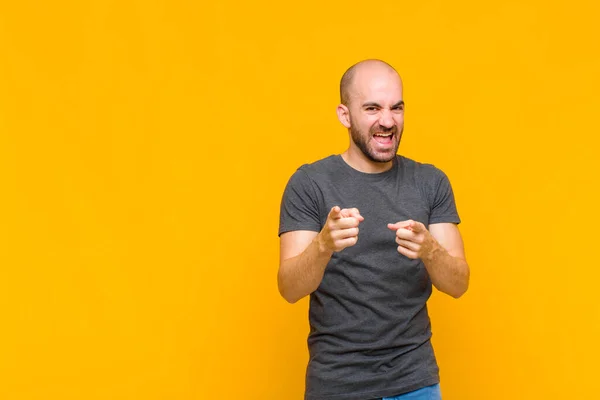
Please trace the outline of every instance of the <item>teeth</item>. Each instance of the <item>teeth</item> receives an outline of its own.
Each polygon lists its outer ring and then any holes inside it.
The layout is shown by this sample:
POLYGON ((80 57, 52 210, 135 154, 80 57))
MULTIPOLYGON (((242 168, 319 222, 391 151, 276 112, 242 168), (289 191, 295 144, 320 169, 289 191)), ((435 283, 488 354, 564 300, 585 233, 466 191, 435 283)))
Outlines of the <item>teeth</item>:
POLYGON ((375 134, 375 136, 387 137, 393 135, 390 133, 388 134, 375 134))

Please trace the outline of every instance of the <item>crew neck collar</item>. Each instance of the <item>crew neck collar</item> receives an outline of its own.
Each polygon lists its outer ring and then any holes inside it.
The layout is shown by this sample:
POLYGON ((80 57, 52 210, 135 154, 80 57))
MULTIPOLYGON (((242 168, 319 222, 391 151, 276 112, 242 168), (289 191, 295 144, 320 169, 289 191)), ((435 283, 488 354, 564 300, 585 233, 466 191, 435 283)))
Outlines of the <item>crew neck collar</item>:
POLYGON ((377 180, 388 176, 394 173, 397 168, 398 164, 400 160, 397 154, 392 161, 392 167, 386 171, 373 173, 369 173, 360 171, 354 168, 347 163, 343 158, 341 154, 333 156, 336 160, 343 168, 345 170, 354 176, 359 177, 365 179, 370 179, 377 180))

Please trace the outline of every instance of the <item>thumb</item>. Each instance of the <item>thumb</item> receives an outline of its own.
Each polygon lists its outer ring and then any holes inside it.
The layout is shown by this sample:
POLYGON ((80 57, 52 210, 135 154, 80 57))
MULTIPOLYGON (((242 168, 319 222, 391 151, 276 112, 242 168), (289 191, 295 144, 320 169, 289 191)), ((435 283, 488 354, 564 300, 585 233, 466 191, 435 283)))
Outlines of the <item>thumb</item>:
POLYGON ((411 222, 410 228, 412 228, 412 231, 417 232, 423 232, 427 230, 427 229, 424 224, 421 223, 417 221, 411 221, 412 223, 411 222))

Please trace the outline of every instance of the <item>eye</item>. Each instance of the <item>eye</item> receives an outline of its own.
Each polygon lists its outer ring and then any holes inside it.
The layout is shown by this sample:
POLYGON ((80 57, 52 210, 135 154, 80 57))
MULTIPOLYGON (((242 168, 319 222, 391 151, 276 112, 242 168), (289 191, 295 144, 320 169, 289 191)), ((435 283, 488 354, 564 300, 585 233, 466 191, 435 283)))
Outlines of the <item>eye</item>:
POLYGON ((376 107, 372 106, 369 106, 364 109, 367 111, 376 111, 376 107))

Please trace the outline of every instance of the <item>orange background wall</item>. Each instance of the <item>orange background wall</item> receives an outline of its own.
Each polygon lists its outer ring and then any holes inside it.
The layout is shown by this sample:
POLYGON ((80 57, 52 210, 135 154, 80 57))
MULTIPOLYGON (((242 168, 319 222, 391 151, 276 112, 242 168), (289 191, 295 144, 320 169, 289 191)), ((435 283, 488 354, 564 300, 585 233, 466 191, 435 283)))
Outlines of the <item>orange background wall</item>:
POLYGON ((306 360, 307 300, 289 306, 276 289, 278 204, 285 184, 297 166, 346 149, 347 135, 335 117, 339 77, 350 64, 365 58, 381 58, 395 65, 405 80, 406 127, 401 154, 443 168, 454 186, 472 278, 470 291, 458 302, 436 292, 430 302, 435 346, 441 368, 444 400, 593 398, 597 392, 600 328, 598 228, 599 224, 598 99, 600 61, 597 1, 470 1, 318 2, 74 1, 2 1, 0 9, 0 399, 302 399, 306 360))

